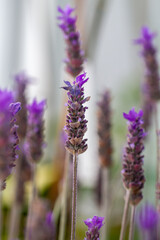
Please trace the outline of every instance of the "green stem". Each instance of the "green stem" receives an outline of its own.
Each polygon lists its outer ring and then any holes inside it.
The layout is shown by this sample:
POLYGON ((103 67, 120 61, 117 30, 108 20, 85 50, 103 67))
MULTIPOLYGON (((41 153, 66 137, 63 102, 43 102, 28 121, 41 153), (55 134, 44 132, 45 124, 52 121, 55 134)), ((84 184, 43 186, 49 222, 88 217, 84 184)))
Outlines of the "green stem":
MULTIPOLYGON (((2 190, 0 189, 0 240, 2 239, 2 190)), ((0 188, 2 187, 2 182, 0 182, 0 188)))
POLYGON ((110 194, 110 169, 105 167, 105 168, 102 169, 102 189, 103 187, 102 195, 103 193, 102 198, 102 207, 101 216, 105 216, 105 223, 107 224, 104 229, 103 227, 102 234, 102 240, 104 240, 108 239, 108 232, 109 228, 107 223, 108 223, 109 216, 110 202, 111 201, 109 201, 111 197, 110 194))
POLYGON ((73 155, 73 181, 72 185, 73 183, 72 196, 72 220, 71 235, 71 240, 75 240, 76 226, 76 217, 77 201, 77 155, 76 151, 73 155))
POLYGON ((59 238, 57 239, 61 240, 64 240, 65 238, 66 221, 67 206, 68 184, 69 168, 70 158, 70 154, 67 150, 66 152, 65 165, 64 173, 63 186, 61 202, 61 214, 60 223, 59 234, 59 238))
POLYGON ((120 236, 119 240, 123 240, 124 238, 126 227, 127 217, 129 205, 130 195, 130 190, 128 190, 126 191, 125 204, 123 214, 121 228, 120 236))
POLYGON ((133 204, 131 207, 131 212, 130 225, 129 236, 129 240, 133 240, 134 236, 134 225, 135 211, 135 207, 133 204))
POLYGON ((31 195, 29 203, 28 212, 27 220, 26 229, 25 240, 30 240, 31 238, 31 234, 30 225, 32 218, 32 210, 33 202, 35 198, 37 193, 36 188, 35 176, 36 170, 36 165, 34 162, 32 165, 32 186, 31 195))

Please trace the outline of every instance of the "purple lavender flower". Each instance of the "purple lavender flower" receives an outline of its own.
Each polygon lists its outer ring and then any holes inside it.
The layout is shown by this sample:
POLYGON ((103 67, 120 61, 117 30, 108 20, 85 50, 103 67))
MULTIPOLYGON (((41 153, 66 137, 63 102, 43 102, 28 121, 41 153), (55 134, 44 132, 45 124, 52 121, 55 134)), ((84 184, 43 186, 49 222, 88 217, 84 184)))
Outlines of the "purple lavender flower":
POLYGON ((138 44, 142 45, 142 55, 144 59, 146 70, 146 76, 145 74, 146 81, 145 79, 147 92, 146 94, 148 94, 151 100, 156 100, 160 98, 159 77, 158 65, 156 57, 157 52, 153 44, 153 39, 154 39, 156 35, 155 33, 151 33, 149 29, 147 27, 143 27, 141 31, 142 35, 140 39, 135 40, 135 43, 138 44))
POLYGON ((66 142, 66 149, 73 154, 75 152, 79 154, 84 153, 87 149, 87 139, 83 139, 84 135, 87 130, 87 122, 88 122, 85 118, 85 112, 88 107, 84 107, 83 104, 88 101, 89 101, 90 97, 88 97, 84 98, 84 91, 83 84, 87 82, 89 78, 86 78, 86 73, 76 76, 76 80, 72 83, 74 84, 72 86, 70 82, 64 81, 66 85, 66 86, 62 88, 68 91, 67 94, 69 99, 67 104, 68 108, 68 114, 66 120, 66 125, 64 128, 68 136, 68 138, 66 142))
POLYGON ((71 15, 74 10, 68 4, 64 10, 62 8, 58 7, 58 11, 62 15, 57 18, 61 21, 60 22, 59 27, 62 29, 66 43, 67 47, 66 51, 67 53, 67 58, 65 59, 66 67, 66 71, 74 77, 76 77, 83 69, 82 65, 84 61, 83 51, 81 49, 79 36, 79 32, 77 32, 76 27, 76 17, 72 17, 71 15))
POLYGON ((104 225, 103 220, 104 222, 104 217, 102 217, 94 216, 93 218, 89 218, 86 220, 84 222, 88 228, 88 231, 86 233, 86 238, 83 239, 86 240, 91 240, 91 239, 95 240, 99 240, 99 236, 100 234, 99 232, 101 228, 104 225))
POLYGON ((143 164, 143 160, 144 156, 142 154, 143 149, 144 151, 144 146, 143 142, 144 138, 146 135, 142 127, 143 123, 142 117, 143 115, 143 111, 136 112, 134 108, 132 108, 129 112, 128 114, 124 113, 123 114, 124 118, 128 120, 128 132, 129 132, 127 136, 127 145, 124 152, 123 159, 123 168, 122 172, 123 180, 124 187, 129 190, 130 190, 131 195, 130 196, 130 203, 134 205, 137 205, 141 200, 143 198, 142 191, 144 185, 145 179, 143 172, 144 172, 142 168, 143 164))
POLYGON ((19 139, 18 140, 17 130, 18 126, 15 124, 16 118, 15 120, 15 115, 19 112, 20 108, 20 103, 13 103, 13 100, 14 101, 12 92, 5 90, 4 91, 0 90, 0 156, 1 154, 0 161, 0 173, 1 189, 5 189, 5 183, 6 179, 10 174, 12 170, 12 169, 15 165, 15 162, 17 158, 16 150, 18 149, 18 145, 19 139))
POLYGON ((141 210, 138 215, 138 224, 141 230, 142 230, 142 234, 144 235, 144 239, 147 240, 158 240, 157 237, 156 230, 159 219, 159 216, 157 211, 155 207, 150 204, 146 203, 141 209, 141 210))
POLYGON ((110 167, 112 163, 112 151, 111 132, 111 118, 110 99, 110 93, 107 89, 103 94, 101 100, 98 104, 98 126, 99 144, 99 148, 100 162, 102 167, 110 167))
POLYGON ((29 158, 31 160, 36 163, 39 161, 42 156, 43 150, 44 145, 45 147, 44 140, 44 123, 43 118, 44 110, 46 106, 46 100, 44 100, 38 103, 35 99, 33 102, 33 103, 27 106, 28 112, 28 124, 27 137, 27 141, 26 146, 29 158))
POLYGON ((15 96, 17 101, 20 102, 21 102, 21 106, 22 108, 19 114, 18 113, 17 122, 18 126, 19 124, 18 134, 20 138, 21 139, 22 139, 26 136, 27 126, 27 111, 26 104, 27 106, 25 93, 28 83, 29 85, 30 79, 25 73, 26 72, 21 72, 17 74, 16 74, 14 78, 15 82, 15 96))

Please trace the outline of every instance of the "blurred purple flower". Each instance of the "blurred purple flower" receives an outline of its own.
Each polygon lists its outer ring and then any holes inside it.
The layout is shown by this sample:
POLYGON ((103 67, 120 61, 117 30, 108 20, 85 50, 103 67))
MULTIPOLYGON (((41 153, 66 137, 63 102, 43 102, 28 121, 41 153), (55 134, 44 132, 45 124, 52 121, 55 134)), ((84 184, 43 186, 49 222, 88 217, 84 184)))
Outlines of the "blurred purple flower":
POLYGON ((46 100, 44 100, 38 103, 35 98, 32 104, 31 104, 27 106, 28 112, 28 127, 27 131, 26 148, 29 159, 33 161, 34 162, 38 162, 42 156, 43 150, 44 145, 45 147, 44 138, 44 123, 43 116, 46 105, 46 100))
POLYGON ((88 97, 84 98, 84 91, 83 84, 88 81, 88 78, 86 78, 86 73, 85 73, 76 77, 76 81, 73 82, 73 86, 69 81, 64 81, 66 85, 66 86, 62 88, 68 91, 67 94, 69 99, 67 104, 68 108, 68 114, 66 120, 66 125, 64 128, 68 136, 68 138, 66 142, 66 149, 73 154, 76 151, 79 155, 87 150, 87 139, 83 139, 84 135, 87 130, 87 122, 88 122, 85 118, 85 111, 89 108, 82 105, 90 99, 90 97, 88 97))
POLYGON ((153 205, 146 203, 141 209, 138 215, 138 226, 140 227, 143 237, 143 239, 148 240, 158 240, 157 235, 157 228, 159 219, 159 215, 156 209, 153 205))
POLYGON ((111 130, 111 115, 110 100, 111 102, 110 92, 107 90, 105 90, 101 97, 101 99, 98 103, 98 127, 99 145, 99 150, 100 162, 102 167, 110 167, 112 163, 112 153, 113 149, 112 149, 111 130))
POLYGON ((158 213, 156 209, 153 205, 146 203, 148 204, 146 204, 142 207, 140 212, 139 213, 138 218, 139 216, 139 223, 140 227, 144 230, 150 230, 156 227, 156 226, 158 222, 158 217, 159 219, 158 213))
POLYGON ((103 221, 104 221, 104 217, 102 217, 94 216, 93 218, 89 218, 86 220, 84 222, 88 228, 88 231, 86 233, 86 238, 83 239, 85 240, 89 240, 93 239, 95 240, 99 240, 99 231, 104 224, 103 221))
POLYGON ((15 116, 19 111, 21 107, 20 108, 20 103, 17 102, 15 103, 12 102, 14 101, 12 92, 10 92, 6 90, 0 90, 0 156, 1 154, 0 163, 0 180, 2 185, 0 186, 2 190, 3 189, 5 188, 5 183, 6 179, 10 174, 12 170, 12 169, 15 165, 15 162, 17 158, 17 154, 16 151, 18 148, 19 138, 18 140, 17 130, 18 126, 14 123, 16 122, 15 116))
POLYGON ((25 94, 26 90, 27 87, 30 82, 30 77, 27 76, 25 72, 20 72, 14 76, 15 84, 15 97, 17 101, 21 102, 21 106, 22 108, 19 114, 18 115, 17 119, 17 123, 19 126, 18 133, 19 137, 23 139, 26 135, 27 125, 27 119, 26 96, 25 94))
POLYGON ((146 135, 142 127, 143 123, 142 117, 143 115, 143 111, 136 112, 134 108, 132 108, 129 112, 128 114, 124 113, 123 114, 124 118, 128 120, 128 132, 129 132, 127 136, 127 145, 125 148, 123 156, 123 168, 121 172, 123 177, 123 183, 125 188, 131 191, 130 202, 131 204, 136 205, 140 202, 143 197, 142 192, 145 180, 143 168, 142 169, 143 164, 143 160, 144 156, 142 154, 143 149, 144 151, 144 146, 143 142, 144 138, 146 135))
POLYGON ((66 42, 67 48, 66 50, 67 54, 67 58, 65 59, 66 67, 66 71, 74 77, 78 75, 83 69, 82 65, 84 61, 83 51, 81 49, 79 36, 79 32, 77 32, 76 27, 76 17, 72 17, 71 14, 75 10, 68 5, 64 8, 66 9, 62 9, 61 7, 58 7, 58 12, 62 15, 57 18, 61 21, 60 22, 59 27, 61 28, 64 34, 64 38, 66 42))
POLYGON ((143 27, 141 31, 141 35, 142 35, 139 39, 135 40, 136 45, 137 44, 140 44, 142 47, 142 55, 144 59, 146 69, 145 82, 147 91, 146 94, 148 94, 151 100, 156 100, 160 98, 160 92, 159 79, 160 81, 159 74, 158 65, 156 57, 157 52, 153 44, 153 40, 156 35, 156 34, 151 32, 148 27, 143 27))

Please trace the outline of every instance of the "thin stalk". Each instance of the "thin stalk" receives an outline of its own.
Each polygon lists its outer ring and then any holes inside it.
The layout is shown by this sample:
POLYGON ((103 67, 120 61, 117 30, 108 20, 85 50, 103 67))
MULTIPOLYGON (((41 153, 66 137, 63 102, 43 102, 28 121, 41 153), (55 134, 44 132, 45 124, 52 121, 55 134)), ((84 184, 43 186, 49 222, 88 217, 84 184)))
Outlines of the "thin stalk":
POLYGON ((13 205, 13 207, 11 213, 11 217, 10 221, 11 220, 10 224, 9 235, 8 239, 10 240, 15 239, 17 239, 19 233, 20 219, 22 207, 22 204, 17 202, 16 201, 13 205), (15 220, 15 225, 14 223, 15 220))
MULTIPOLYGON (((157 187, 159 183, 160 185, 160 140, 159 131, 158 116, 158 107, 156 103, 155 106, 155 124, 156 132, 157 148, 157 161, 156 172, 157 170, 156 175, 156 185, 157 187)), ((160 194, 156 193, 156 205, 158 211, 159 208, 159 195, 160 194)))
MULTIPOLYGON (((110 200, 109 202, 110 198, 110 169, 106 168, 103 168, 102 171, 102 186, 103 190, 102 193, 102 207, 101 216, 104 216, 105 218, 105 223, 109 222, 108 221, 110 205, 110 200)), ((103 228, 101 237, 102 239, 103 240, 109 239, 108 238, 108 224, 104 227, 106 228, 103 228)))
POLYGON ((20 172, 22 161, 22 156, 23 155, 19 154, 19 158, 16 166, 15 181, 16 186, 15 187, 15 197, 13 205, 11 211, 10 221, 9 228, 9 233, 8 240, 17 239, 18 237, 19 230, 20 218, 22 206, 22 202, 21 204, 17 199, 17 196, 19 192, 19 188, 22 183, 23 186, 24 182, 20 179, 20 172))
POLYGON ((124 238, 126 227, 127 218, 129 205, 130 195, 130 190, 128 190, 126 191, 125 204, 123 214, 121 228, 120 236, 119 240, 123 240, 124 238))
POLYGON ((134 225, 135 211, 135 207, 133 204, 131 207, 131 214, 130 223, 129 236, 129 240, 133 240, 134 238, 134 225))
POLYGON ((76 226, 76 218, 77 202, 77 155, 76 151, 73 155, 73 180, 72 187, 73 185, 72 192, 72 219, 71 234, 71 240, 75 240, 76 226))
POLYGON ((32 210, 33 202, 37 194, 36 187, 35 177, 36 169, 36 165, 34 162, 32 165, 32 186, 31 195, 29 203, 28 212, 27 220, 26 229, 25 240, 30 240, 31 238, 30 226, 30 222, 32 218, 32 210))
POLYGON ((70 154, 67 150, 66 152, 65 165, 64 173, 63 186, 62 194, 61 205, 61 214, 60 223, 59 234, 59 238, 57 239, 61 240, 64 240, 65 238, 66 221, 67 205, 68 185, 69 169, 70 158, 70 154))
POLYGON ((2 192, 1 188, 2 186, 2 182, 0 182, 0 240, 2 239, 2 192))

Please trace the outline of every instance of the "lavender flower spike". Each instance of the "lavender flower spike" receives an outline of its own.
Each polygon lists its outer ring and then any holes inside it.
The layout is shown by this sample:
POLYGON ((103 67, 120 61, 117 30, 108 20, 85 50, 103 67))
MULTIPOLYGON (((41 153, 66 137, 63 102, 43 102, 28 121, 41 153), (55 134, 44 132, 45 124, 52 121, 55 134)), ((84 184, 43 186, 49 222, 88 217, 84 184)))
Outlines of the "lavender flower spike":
POLYGON ((26 98, 25 94, 26 88, 30 81, 30 78, 24 73, 26 72, 20 72, 14 76, 15 84, 15 96, 17 101, 21 102, 22 109, 18 115, 17 120, 17 124, 20 126, 18 130, 18 134, 21 139, 22 139, 26 136, 27 126, 27 115, 26 102, 26 98))
POLYGON ((88 81, 88 78, 86 78, 86 73, 76 76, 76 80, 72 83, 74 84, 72 86, 70 82, 64 81, 66 85, 66 86, 62 88, 68 91, 67 94, 69 99, 67 104, 68 108, 68 114, 66 120, 66 125, 64 128, 68 136, 68 138, 65 145, 67 150, 73 154, 74 153, 80 154, 86 151, 87 149, 87 139, 83 139, 84 135, 87 130, 87 122, 88 122, 85 118, 85 112, 88 107, 84 107, 83 104, 88 101, 89 101, 90 97, 88 97, 84 98, 84 89, 83 87, 84 83, 88 81))
POLYGON ((112 163, 112 150, 111 131, 111 118, 110 99, 110 93, 107 89, 103 94, 101 99, 102 100, 98 102, 98 108, 99 106, 98 113, 98 126, 99 144, 99 148, 100 162, 102 167, 110 167, 112 163))
POLYGON ((58 11, 62 15, 57 18, 61 21, 60 22, 59 27, 62 29, 66 43, 67 47, 66 51, 67 53, 67 57, 65 60, 66 66, 66 70, 71 76, 76 77, 83 69, 82 65, 84 61, 83 51, 81 49, 79 36, 79 32, 76 29, 76 17, 72 17, 71 14, 75 10, 68 5, 67 5, 65 9, 58 7, 58 11))
POLYGON ((44 122, 43 118, 44 110, 46 106, 46 100, 44 100, 38 103, 35 98, 32 104, 27 106, 28 112, 29 112, 28 119, 27 141, 26 146, 28 155, 31 160, 36 163, 39 161, 42 156, 43 152, 43 147, 45 146, 44 141, 44 122))
POLYGON ((146 135, 142 127, 143 123, 142 117, 143 115, 143 111, 136 112, 134 108, 132 108, 129 112, 128 114, 124 113, 123 114, 124 118, 128 120, 128 132, 129 132, 127 136, 127 145, 124 152, 123 159, 123 168, 122 172, 123 180, 124 187, 129 190, 130 190, 130 203, 133 205, 137 205, 141 200, 143 198, 142 191, 144 185, 145 179, 143 172, 144 172, 142 168, 143 164, 143 160, 144 156, 142 154, 143 149, 144 151, 144 146, 143 142, 144 138, 146 135))
POLYGON ((104 222, 104 217, 93 216, 95 217, 91 218, 90 218, 84 221, 84 222, 88 227, 88 231, 86 233, 86 238, 85 236, 84 240, 89 240, 93 239, 94 240, 98 240, 100 239, 99 236, 100 235, 99 232, 101 228, 104 225, 103 220, 104 222))
POLYGON ((142 55, 144 59, 146 70, 146 79, 147 89, 149 96, 151 100, 155 100, 160 99, 160 84, 159 80, 160 80, 158 68, 158 65, 156 57, 157 51, 154 46, 153 44, 153 40, 156 35, 155 33, 151 33, 149 29, 147 27, 143 27, 141 31, 142 35, 140 39, 135 40, 135 43, 138 44, 142 45, 142 55))
POLYGON ((12 92, 11 92, 4 90, 5 91, 0 90, 0 157, 0 180, 1 184, 0 188, 3 189, 5 188, 5 183, 6 179, 10 174, 12 170, 12 169, 15 165, 15 162, 17 158, 16 150, 18 149, 18 145, 19 139, 18 140, 17 130, 18 126, 15 124, 16 118, 15 120, 15 115, 17 114, 20 109, 20 103, 13 103, 13 100, 14 101, 12 92))

